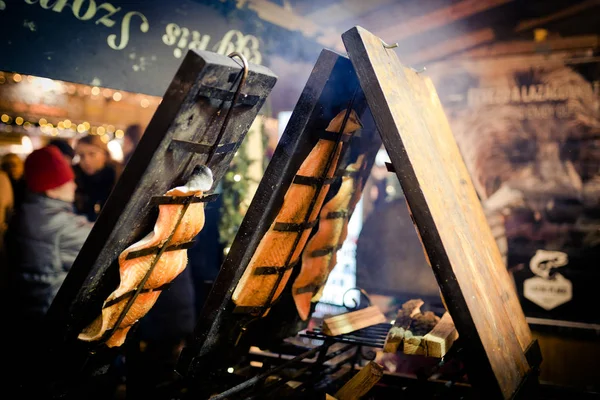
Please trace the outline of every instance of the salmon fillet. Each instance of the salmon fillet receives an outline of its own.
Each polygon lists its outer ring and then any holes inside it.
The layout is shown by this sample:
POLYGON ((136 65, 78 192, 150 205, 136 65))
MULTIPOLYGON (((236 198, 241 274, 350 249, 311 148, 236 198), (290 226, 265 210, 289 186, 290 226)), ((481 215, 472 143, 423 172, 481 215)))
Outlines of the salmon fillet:
MULTIPOLYGON (((153 230, 144 238, 125 249, 118 257, 120 272, 120 283, 117 289, 108 296, 104 303, 101 314, 79 334, 78 338, 83 341, 96 341, 102 339, 108 330, 114 329, 105 344, 109 347, 116 347, 123 344, 132 325, 145 315, 156 302, 161 292, 161 287, 175 279, 187 266, 187 250, 164 251, 145 284, 142 291, 135 300, 119 326, 114 327, 133 293, 138 287, 157 256, 157 253, 127 260, 127 256, 132 252, 165 244, 181 217, 180 223, 168 244, 171 246, 191 241, 204 226, 204 203, 196 202, 189 205, 181 219, 184 206, 180 204, 159 204, 159 214, 153 230)), ((201 165, 186 185, 169 190, 164 196, 191 196, 202 197, 203 192, 211 188, 213 182, 211 170, 201 165)))
MULTIPOLYGON (((300 232, 278 230, 277 224, 304 223, 315 223, 330 186, 330 183, 323 184, 319 190, 316 186, 296 183, 297 177, 321 178, 325 179, 333 177, 336 171, 343 143, 320 139, 300 166, 295 179, 285 194, 282 206, 275 220, 260 242, 233 294, 232 301, 239 307, 267 307, 261 315, 268 314, 268 306, 279 297, 292 272, 292 268, 297 262, 312 231, 313 224, 300 232), (333 157, 332 162, 328 164, 329 157, 333 157), (311 209, 312 199, 316 199, 311 209)), ((350 135, 362 126, 355 112, 351 110, 342 134, 350 135)), ((340 132, 347 111, 343 110, 331 121, 325 131, 340 132)))
POLYGON ((342 182, 338 191, 323 207, 320 214, 318 231, 307 244, 302 256, 302 264, 300 272, 292 285, 292 294, 300 317, 305 320, 309 317, 311 302, 316 302, 321 298, 323 288, 331 271, 336 266, 336 256, 346 237, 349 217, 360 197, 361 192, 360 181, 357 174, 363 167, 364 155, 360 155, 355 163, 348 166, 347 170, 350 174, 342 177, 342 182))

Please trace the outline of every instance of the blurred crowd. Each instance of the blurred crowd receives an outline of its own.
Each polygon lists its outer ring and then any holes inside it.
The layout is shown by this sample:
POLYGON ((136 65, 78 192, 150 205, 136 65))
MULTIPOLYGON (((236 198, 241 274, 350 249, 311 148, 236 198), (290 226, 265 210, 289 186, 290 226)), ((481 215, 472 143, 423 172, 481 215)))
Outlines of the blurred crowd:
POLYGON ((40 325, 53 300, 92 228, 131 154, 142 137, 142 128, 136 125, 126 129, 123 148, 124 162, 118 162, 113 159, 107 145, 100 136, 90 135, 78 139, 73 147, 67 140, 55 139, 27 155, 24 159, 13 153, 6 154, 1 158, 0 185, 0 291, 3 304, 10 304, 9 308, 3 311, 5 316, 18 321, 19 340, 25 341, 38 334, 40 325))
MULTIPOLYGON (((44 318, 77 256, 102 211, 109 196, 144 133, 139 125, 128 127, 123 138, 123 162, 112 159, 107 145, 99 136, 91 135, 81 137, 72 146, 68 141, 55 139, 23 158, 13 153, 2 156, 0 174, 0 271, 0 312, 14 323, 10 338, 18 352, 10 362, 15 371, 25 371, 29 356, 25 354, 29 341, 35 341, 44 323, 44 318)), ((133 398, 157 395, 160 390, 170 393, 173 388, 165 387, 165 382, 176 381, 174 366, 182 346, 191 337, 195 325, 196 311, 201 307, 220 266, 222 250, 218 241, 218 228, 219 200, 205 210, 206 223, 204 228, 196 238, 194 246, 188 250, 189 265, 160 296, 159 300, 133 331, 127 346, 126 355, 117 358, 97 395, 101 399, 123 398, 118 394, 127 379, 127 395, 133 398)))

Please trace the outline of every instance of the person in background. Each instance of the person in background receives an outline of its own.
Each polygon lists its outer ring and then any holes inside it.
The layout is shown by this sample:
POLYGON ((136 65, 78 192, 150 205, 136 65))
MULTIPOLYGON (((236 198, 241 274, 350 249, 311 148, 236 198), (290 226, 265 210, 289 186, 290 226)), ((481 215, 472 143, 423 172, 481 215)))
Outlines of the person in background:
POLYGON ((135 124, 127 127, 124 134, 123 143, 123 155, 124 153, 123 165, 127 164, 139 142, 143 134, 142 128, 140 124, 135 124))
POLYGON ((23 161, 17 154, 11 153, 3 155, 1 164, 2 168, 9 178, 11 183, 14 199, 13 203, 16 210, 19 207, 23 200, 26 190, 25 180, 23 175, 24 167, 23 161))
POLYGON ((11 221, 7 237, 8 250, 11 269, 11 307, 24 325, 32 326, 40 322, 44 316, 90 231, 93 225, 83 217, 75 215, 73 208, 75 193, 74 172, 56 146, 46 146, 31 153, 25 160, 25 178, 28 189, 23 203, 11 221))
POLYGON ((56 138, 49 141, 47 145, 52 145, 58 148, 69 165, 72 165, 75 155, 75 151, 72 147, 67 140, 61 139, 56 138))
MULTIPOLYGON (((7 295, 10 300, 7 304, 0 305, 3 317, 10 322, 10 338, 11 346, 7 350, 5 359, 11 366, 6 382, 20 392, 35 391, 35 387, 27 384, 27 372, 32 360, 36 359, 36 345, 40 342, 46 314, 92 228, 92 224, 84 217, 75 214, 73 204, 75 193, 75 176, 73 170, 57 147, 50 145, 33 151, 25 160, 24 171, 27 189, 23 204, 11 220, 6 238, 10 269, 10 277, 7 295)), ((37 396, 24 396, 32 399, 37 396)))
POLYGON ((9 177, 4 171, 0 170, 0 301, 4 301, 4 295, 3 295, 8 287, 8 263, 5 246, 4 245, 4 238, 8 227, 8 223, 12 215, 14 198, 12 187, 9 177))
POLYGON ((107 145, 101 140, 100 136, 88 135, 79 139, 75 147, 75 153, 79 157, 79 161, 73 168, 76 176, 75 181, 77 186, 75 200, 75 206, 78 213, 86 216, 90 222, 94 222, 97 218, 101 210, 109 196, 120 174, 121 166, 111 158, 107 145))

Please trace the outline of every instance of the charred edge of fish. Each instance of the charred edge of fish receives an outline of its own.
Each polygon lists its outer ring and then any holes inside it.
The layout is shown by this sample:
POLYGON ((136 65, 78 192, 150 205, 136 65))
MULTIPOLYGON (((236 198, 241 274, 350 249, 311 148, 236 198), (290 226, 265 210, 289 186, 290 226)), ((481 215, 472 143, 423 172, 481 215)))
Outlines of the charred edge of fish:
MULTIPOLYGON (((124 300, 130 297, 135 293, 135 289, 134 289, 106 303, 103 307, 103 308, 107 308, 124 300)), ((168 282, 156 288, 150 288, 146 289, 146 288, 141 290, 140 294, 145 293, 160 291, 166 290, 168 288, 172 285, 172 282, 168 282)))
POLYGON ((214 153, 217 154, 228 153, 234 150, 241 142, 237 142, 220 145, 216 144, 204 144, 178 139, 173 139, 171 143, 172 147, 177 147, 186 151, 192 152, 198 154, 207 154, 214 150, 214 153))
POLYGON ((266 266, 256 267, 254 270, 253 275, 257 276, 264 275, 275 275, 283 273, 288 270, 292 269, 296 264, 297 263, 293 263, 286 266, 266 266))
POLYGON ((173 204, 181 205, 187 202, 192 204, 197 203, 205 203, 214 202, 219 196, 218 192, 213 194, 208 195, 201 197, 194 197, 190 200, 186 200, 184 196, 153 196, 151 200, 151 204, 156 205, 175 205, 173 204))
POLYGON ((318 177, 312 176, 296 175, 293 181, 294 184, 302 185, 306 186, 321 187, 319 186, 330 185, 340 178, 338 177, 333 177, 329 178, 325 177, 318 177))
POLYGON ((349 215, 349 211, 347 210, 341 210, 337 211, 334 211, 330 212, 326 215, 324 219, 329 220, 336 219, 340 219, 347 218, 349 215))
MULTIPOLYGON (((151 247, 131 252, 126 256, 126 260, 129 260, 145 256, 157 254, 163 246, 153 246, 151 247)), ((189 242, 181 243, 180 244, 168 246, 165 250, 165 252, 169 252, 173 251, 189 249, 195 244, 194 240, 189 242)))
POLYGON ((314 257, 312 258, 320 257, 333 253, 341 249, 343 245, 338 245, 334 246, 330 246, 325 248, 312 251, 309 255, 309 257, 314 257))
POLYGON ((301 223, 292 223, 276 222, 273 228, 274 231, 285 232, 301 232, 305 230, 314 228, 318 221, 318 218, 314 220, 301 223))

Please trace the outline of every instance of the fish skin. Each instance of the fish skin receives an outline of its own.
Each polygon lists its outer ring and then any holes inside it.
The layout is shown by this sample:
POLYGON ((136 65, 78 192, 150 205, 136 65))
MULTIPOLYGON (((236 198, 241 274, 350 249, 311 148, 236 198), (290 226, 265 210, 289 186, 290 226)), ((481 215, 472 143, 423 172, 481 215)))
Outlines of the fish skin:
MULTIPOLYGON (((150 255, 127 260, 128 253, 164 244, 175 227, 183 209, 183 205, 164 204, 159 206, 159 214, 153 230, 142 239, 125 249, 118 257, 120 277, 120 285, 106 299, 100 315, 78 334, 78 338, 83 341, 96 341, 101 339, 106 331, 113 328, 126 305, 129 297, 124 298, 120 301, 107 307, 108 303, 130 292, 135 291, 157 255, 150 255)), ((153 291, 140 293, 119 326, 105 342, 108 347, 117 347, 123 344, 131 327, 150 310, 157 300, 162 291, 153 289, 157 289, 176 278, 187 266, 187 249, 163 252, 143 288, 153 291)), ((191 241, 200 231, 205 224, 204 203, 190 203, 169 244, 174 245, 191 241)), ((197 172, 203 174, 200 180, 194 174, 187 185, 174 188, 167 192, 165 196, 191 196, 202 197, 203 193, 198 187, 209 188, 212 184, 207 185, 207 179, 212 180, 212 173, 204 169, 197 172)))

